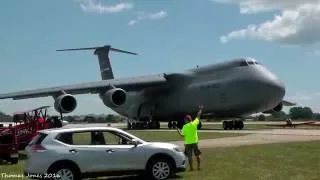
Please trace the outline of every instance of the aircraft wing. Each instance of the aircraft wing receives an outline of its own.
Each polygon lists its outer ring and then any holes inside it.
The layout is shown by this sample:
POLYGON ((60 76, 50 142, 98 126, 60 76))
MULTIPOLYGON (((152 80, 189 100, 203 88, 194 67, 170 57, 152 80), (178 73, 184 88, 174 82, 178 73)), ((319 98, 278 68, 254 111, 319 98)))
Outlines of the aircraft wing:
POLYGON ((297 104, 295 103, 284 100, 282 102, 284 106, 295 106, 297 104))
POLYGON ((127 91, 134 91, 141 90, 147 88, 153 88, 162 87, 167 84, 166 74, 155 75, 141 76, 128 78, 114 79, 98 81, 85 83, 82 83, 71 85, 60 86, 40 89, 29 90, 17 92, 8 93, 4 94, 0 94, 0 99, 6 99, 11 98, 15 100, 21 99, 34 98, 52 96, 58 95, 62 92, 73 94, 92 94, 96 93, 103 92, 113 87, 121 88, 127 91))

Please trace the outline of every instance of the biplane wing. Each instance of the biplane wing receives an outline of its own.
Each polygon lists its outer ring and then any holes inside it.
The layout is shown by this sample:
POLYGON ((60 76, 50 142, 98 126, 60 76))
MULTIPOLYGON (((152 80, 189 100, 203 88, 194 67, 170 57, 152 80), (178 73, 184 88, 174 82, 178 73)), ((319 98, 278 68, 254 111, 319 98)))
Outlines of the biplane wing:
POLYGON ((304 125, 310 125, 316 122, 314 121, 306 121, 308 122, 297 123, 287 124, 289 123, 281 124, 266 124, 266 126, 279 127, 292 127, 304 125))
POLYGON ((30 112, 42 109, 46 109, 50 107, 51 106, 42 106, 32 109, 30 109, 22 111, 19 111, 12 114, 24 114, 22 113, 30 112))

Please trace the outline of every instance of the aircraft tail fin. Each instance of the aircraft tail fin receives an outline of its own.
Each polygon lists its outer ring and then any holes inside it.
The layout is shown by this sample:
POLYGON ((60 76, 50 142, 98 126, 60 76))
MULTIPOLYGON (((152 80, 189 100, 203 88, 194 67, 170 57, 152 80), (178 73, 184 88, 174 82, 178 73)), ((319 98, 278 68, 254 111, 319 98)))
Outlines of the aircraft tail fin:
POLYGON ((61 49, 56 51, 63 51, 82 50, 95 50, 94 53, 94 54, 98 56, 99 63, 101 76, 102 80, 104 80, 113 79, 114 77, 112 69, 111 62, 110 64, 109 52, 112 51, 129 54, 135 55, 139 55, 136 53, 135 53, 118 49, 114 48, 113 48, 109 45, 105 45, 107 46, 93 47, 84 48, 66 49, 61 49))

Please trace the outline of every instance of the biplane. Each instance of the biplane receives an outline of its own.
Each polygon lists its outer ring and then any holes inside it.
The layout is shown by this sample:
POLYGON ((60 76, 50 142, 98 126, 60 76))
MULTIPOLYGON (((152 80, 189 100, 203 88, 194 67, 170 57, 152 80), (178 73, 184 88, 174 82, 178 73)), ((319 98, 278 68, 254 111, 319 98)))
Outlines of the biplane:
POLYGON ((295 128, 296 126, 307 125, 311 125, 315 123, 315 121, 309 121, 298 123, 293 123, 291 119, 287 119, 285 124, 267 124, 266 126, 280 127, 284 128, 288 127, 292 127, 295 128))
POLYGON ((62 127, 64 124, 61 117, 59 120, 58 116, 54 116, 50 117, 47 114, 47 109, 51 106, 42 106, 37 108, 19 112, 13 113, 13 120, 11 124, 7 127, 3 127, 3 124, 0 128, 0 159, 4 159, 13 163, 18 163, 18 151, 23 150, 37 133, 37 131, 44 129, 55 128, 62 127))

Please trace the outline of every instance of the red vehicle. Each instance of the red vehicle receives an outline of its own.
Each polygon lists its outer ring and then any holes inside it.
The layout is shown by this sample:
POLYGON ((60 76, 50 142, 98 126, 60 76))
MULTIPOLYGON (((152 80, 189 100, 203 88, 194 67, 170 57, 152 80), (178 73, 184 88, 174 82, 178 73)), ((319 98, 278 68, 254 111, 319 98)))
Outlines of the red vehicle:
POLYGON ((1 125, 0 130, 0 159, 3 159, 14 164, 18 162, 18 151, 24 149, 36 134, 38 130, 46 129, 50 128, 61 127, 62 125, 61 119, 56 116, 49 118, 47 116, 47 109, 51 106, 42 106, 35 109, 30 110, 21 112, 14 113, 13 118, 13 124, 9 124, 8 128, 1 125))

